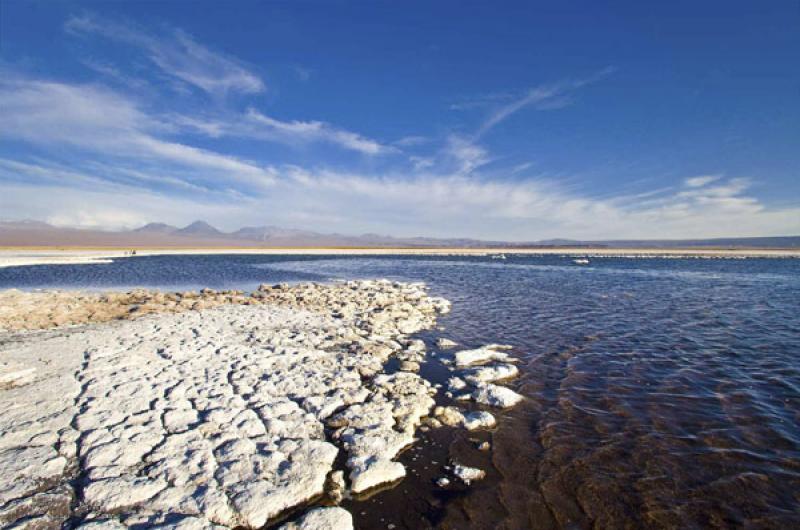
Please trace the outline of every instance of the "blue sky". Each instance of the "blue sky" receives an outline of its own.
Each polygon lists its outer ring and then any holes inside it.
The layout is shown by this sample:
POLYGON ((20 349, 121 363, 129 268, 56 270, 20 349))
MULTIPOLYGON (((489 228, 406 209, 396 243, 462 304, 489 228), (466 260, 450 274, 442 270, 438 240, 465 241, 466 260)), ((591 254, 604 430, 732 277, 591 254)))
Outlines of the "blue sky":
POLYGON ((200 217, 224 229, 270 224, 325 231, 526 240, 545 238, 665 238, 799 234, 800 228, 800 10, 796 1, 746 2, 428 2, 67 2, 7 0, 0 5, 0 219, 34 218, 65 226, 127 228, 158 220, 182 225, 200 217))

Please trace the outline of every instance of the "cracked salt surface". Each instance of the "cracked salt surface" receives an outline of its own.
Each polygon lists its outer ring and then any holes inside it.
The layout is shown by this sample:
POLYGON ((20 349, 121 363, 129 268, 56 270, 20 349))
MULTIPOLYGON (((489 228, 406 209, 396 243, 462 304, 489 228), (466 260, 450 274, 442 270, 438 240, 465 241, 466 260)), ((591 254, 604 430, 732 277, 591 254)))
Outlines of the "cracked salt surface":
MULTIPOLYGON (((412 372, 382 373, 384 363, 392 355, 412 363, 422 359, 425 343, 404 340, 406 335, 434 325, 436 313, 449 310, 447 301, 426 296, 423 285, 376 281, 331 286, 305 285, 283 289, 281 301, 290 305, 223 306, 213 309, 149 317, 133 321, 77 328, 61 333, 31 333, 0 345, 0 360, 17 370, 31 370, 0 392, 0 525, 24 524, 36 528, 58 528, 64 523, 101 528, 144 526, 171 528, 260 527, 326 493, 327 483, 331 499, 341 495, 341 480, 327 480, 340 449, 345 451, 350 489, 356 493, 405 476, 404 466, 392 459, 414 440, 415 429, 434 405, 432 385, 412 372)), ((313 509, 286 528, 352 528, 352 520, 342 508, 313 509)))

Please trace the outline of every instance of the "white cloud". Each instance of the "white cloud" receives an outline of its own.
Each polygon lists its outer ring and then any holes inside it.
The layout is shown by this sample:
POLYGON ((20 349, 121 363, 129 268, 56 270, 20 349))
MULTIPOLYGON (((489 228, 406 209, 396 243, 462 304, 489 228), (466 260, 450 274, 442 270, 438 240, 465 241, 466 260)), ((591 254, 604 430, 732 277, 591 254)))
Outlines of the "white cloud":
POLYGON ((510 173, 515 174, 524 172, 533 167, 533 162, 526 162, 524 163, 518 164, 513 167, 510 169, 510 173))
POLYGON ((200 133, 208 137, 217 138, 224 136, 230 133, 231 124, 221 120, 205 119, 191 116, 176 114, 172 114, 168 116, 169 121, 180 129, 192 132, 200 133))
MULTIPOLYGON (((800 206, 769 210, 755 198, 745 195, 747 187, 742 179, 730 179, 721 185, 731 193, 725 196, 713 189, 709 194, 686 196, 686 188, 663 193, 645 204, 632 197, 597 199, 570 193, 549 180, 500 181, 454 174, 450 175, 423 174, 415 177, 388 175, 381 177, 325 171, 315 173, 298 168, 283 172, 282 186, 293 180, 302 190, 289 192, 281 186, 280 193, 301 195, 307 209, 321 215, 347 214, 347 221, 336 229, 355 231, 369 230, 404 235, 462 236, 521 241, 558 237, 586 239, 633 238, 669 238, 780 235, 800 233, 800 206)), ((283 204, 291 204, 292 199, 283 199, 283 204)))
POLYGON ((488 151, 467 138, 456 135, 452 135, 447 138, 447 142, 442 154, 455 163, 455 173, 461 175, 469 174, 490 162, 488 151))
POLYGON ((51 164, 41 165, 0 158, 0 176, 10 181, 17 180, 32 184, 39 183, 68 185, 77 188, 103 188, 111 190, 116 188, 113 182, 85 173, 68 169, 51 164))
POLYGON ((282 121, 265 115, 252 108, 246 114, 247 120, 254 126, 247 129, 243 134, 259 135, 276 139, 287 142, 311 142, 318 141, 332 143, 344 148, 370 155, 375 155, 395 151, 395 149, 353 132, 337 128, 320 121, 282 121))
POLYGON ((423 145, 431 142, 431 138, 425 136, 417 135, 410 135, 399 139, 393 142, 394 145, 401 147, 413 147, 423 145))
MULTIPOLYGON (((229 92, 256 93, 264 90, 264 85, 260 78, 247 70, 234 59, 203 46, 181 29, 170 29, 166 37, 159 37, 135 27, 86 14, 72 17, 64 24, 67 32, 78 35, 97 35, 134 46, 143 50, 154 64, 164 73, 212 94, 223 95, 229 92)), ((373 155, 397 152, 396 148, 321 121, 278 120, 251 108, 243 115, 230 112, 223 116, 207 119, 201 117, 171 114, 172 123, 192 132, 197 132, 216 138, 226 135, 255 138, 292 144, 312 142, 324 142, 364 154, 373 155)), ((134 86, 136 80, 123 74, 116 68, 95 60, 83 62, 92 69, 128 86, 134 86)), ((298 74, 307 79, 311 71, 296 66, 298 74)))
POLYGON ((0 82, 0 106, 3 110, 3 119, 0 123, 0 135, 25 139, 32 142, 43 141, 60 141, 77 144, 89 141, 108 143, 115 141, 114 137, 119 134, 125 135, 136 130, 157 128, 159 124, 143 113, 130 101, 108 90, 92 85, 71 85, 53 82, 30 80, 15 76, 8 72, 3 72, 3 78, 0 82))
POLYGON ((21 219, 35 218, 60 226, 111 229, 125 229, 136 228, 156 219, 169 223, 181 225, 199 218, 209 219, 215 222, 226 221, 222 226, 247 220, 247 216, 240 213, 243 208, 253 208, 249 203, 241 204, 226 202, 207 201, 155 194, 143 189, 129 189, 124 194, 103 189, 97 190, 76 189, 70 186, 52 185, 29 186, 22 184, 3 184, 3 192, 0 196, 0 210, 12 218, 21 219))
POLYGON ((413 155, 408 157, 413 166, 416 171, 427 170, 431 168, 435 165, 435 161, 433 157, 413 156, 413 155))
POLYGON ((721 177, 717 175, 704 175, 702 176, 698 176, 685 179, 684 182, 686 186, 694 188, 706 186, 706 185, 719 179, 721 177))
POLYGON ((114 228, 158 221, 182 224, 200 217, 229 230, 243 225, 276 224, 291 227, 347 233, 378 232, 402 236, 462 236, 506 240, 527 241, 556 237, 586 239, 633 238, 669 238, 780 235, 800 233, 800 207, 770 209, 748 194, 747 180, 720 178, 720 185, 703 194, 688 186, 658 193, 642 201, 633 196, 599 199, 575 194, 548 180, 500 181, 460 174, 421 173, 413 177, 399 174, 373 175, 324 170, 314 171, 292 165, 279 168, 275 185, 259 194, 209 192, 186 195, 181 189, 156 193, 142 186, 150 175, 132 175, 130 183, 104 182, 103 165, 94 172, 78 172, 0 159, 0 179, 5 181, 0 205, 5 217, 51 219, 63 224, 114 223, 114 228))
POLYGON ((266 186, 273 183, 275 176, 274 168, 260 167, 254 163, 241 160, 237 158, 179 143, 163 141, 146 135, 137 135, 130 139, 130 147, 139 148, 143 154, 188 166, 225 173, 234 179, 259 186, 266 186))
POLYGON ((367 155, 377 155, 398 152, 396 148, 386 145, 353 132, 338 128, 325 122, 315 120, 307 121, 294 120, 286 121, 276 119, 250 108, 244 115, 234 114, 209 118, 181 115, 169 115, 169 121, 182 130, 202 134, 216 139, 225 136, 257 139, 282 143, 294 146, 312 143, 326 143, 367 155))
POLYGON ((130 25, 126 25, 92 15, 86 14, 79 16, 72 16, 64 26, 69 33, 79 35, 98 35, 108 39, 128 44, 142 49, 150 60, 163 72, 212 94, 224 95, 230 92, 255 93, 262 92, 265 88, 263 81, 236 60, 222 53, 213 51, 197 42, 189 34, 178 29, 171 29, 165 37, 156 36, 130 25))
POLYGON ((61 83, 30 80, 6 73, 6 78, 0 82, 0 105, 3 109, 3 119, 0 123, 0 137, 22 140, 39 145, 66 145, 114 157, 155 159, 167 164, 174 164, 195 169, 199 178, 211 178, 222 175, 226 178, 258 187, 270 185, 275 177, 272 170, 238 158, 166 140, 158 137, 170 131, 170 124, 158 120, 140 110, 134 102, 109 90, 91 85, 70 85, 61 83))
MULTIPOLYGON (((665 238, 800 234, 800 207, 769 208, 750 193, 751 180, 711 175, 688 177, 678 189, 652 190, 634 195, 598 198, 569 190, 546 178, 498 179, 488 172, 493 156, 474 137, 451 134, 432 156, 413 155, 407 171, 396 169, 362 173, 282 165, 268 165, 170 139, 174 134, 191 130, 209 137, 243 136, 288 142, 326 142, 371 155, 394 149, 320 121, 281 121, 252 109, 238 120, 228 113, 216 119, 149 112, 135 100, 103 87, 33 80, 6 72, 0 83, 0 138, 20 141, 62 158, 62 162, 15 155, 0 159, 0 209, 5 217, 46 219, 63 224, 123 227, 156 220, 179 224, 201 217, 225 228, 269 223, 342 233, 379 232, 397 235, 462 236, 524 241, 555 237, 586 238, 665 238)), ((554 97, 541 92, 499 110, 489 128, 523 108, 554 97)), ((510 170, 528 171, 527 165, 510 170)))
POLYGON ((557 86, 550 86, 548 87, 537 87, 530 90, 522 97, 497 109, 490 114, 480 127, 477 134, 481 135, 487 132, 492 128, 512 115, 526 107, 533 105, 540 104, 546 101, 551 101, 562 92, 557 86))
POLYGON ((106 78, 132 89, 136 90, 140 90, 148 87, 148 82, 143 79, 138 78, 125 74, 117 67, 109 63, 92 59, 82 59, 82 64, 100 74, 106 78))

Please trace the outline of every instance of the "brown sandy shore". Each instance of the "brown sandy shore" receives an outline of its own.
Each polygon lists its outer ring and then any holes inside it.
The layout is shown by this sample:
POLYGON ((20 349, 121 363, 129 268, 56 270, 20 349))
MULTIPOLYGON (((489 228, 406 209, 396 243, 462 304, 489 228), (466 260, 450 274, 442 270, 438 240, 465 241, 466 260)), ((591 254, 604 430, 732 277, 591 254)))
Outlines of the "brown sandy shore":
POLYGON ((527 248, 348 248, 337 247, 317 248, 300 247, 294 248, 285 247, 275 248, 254 247, 198 248, 99 248, 67 247, 63 248, 43 247, 0 247, 0 267, 31 265, 97 263, 107 263, 110 259, 131 257, 130 250, 136 250, 136 256, 169 255, 215 255, 224 254, 277 255, 454 255, 476 256, 504 254, 509 255, 553 255, 611 257, 696 257, 701 258, 800 257, 800 249, 779 249, 679 248, 591 248, 587 247, 527 248))
MULTIPOLYGON (((436 406, 443 392, 418 374, 428 346, 412 334, 435 326, 437 315, 449 311, 449 301, 429 296, 423 284, 377 280, 332 284, 264 285, 250 294, 235 291, 92 293, 56 291, 0 293, 0 491, 0 528, 172 528, 184 530, 220 528, 353 529, 355 502, 383 488, 401 485, 409 473, 402 452, 418 444, 418 434, 446 427, 476 431, 494 428, 496 421, 490 410, 512 408, 523 397, 496 382, 516 376, 515 361, 501 344, 451 353, 452 373, 447 394, 485 409, 468 412, 455 406, 436 406), (398 368, 387 368, 391 358, 398 368)), ((441 488, 466 488, 485 477, 487 471, 455 462, 440 465, 431 480, 441 488)), ((440 349, 455 346, 441 340, 440 349)))

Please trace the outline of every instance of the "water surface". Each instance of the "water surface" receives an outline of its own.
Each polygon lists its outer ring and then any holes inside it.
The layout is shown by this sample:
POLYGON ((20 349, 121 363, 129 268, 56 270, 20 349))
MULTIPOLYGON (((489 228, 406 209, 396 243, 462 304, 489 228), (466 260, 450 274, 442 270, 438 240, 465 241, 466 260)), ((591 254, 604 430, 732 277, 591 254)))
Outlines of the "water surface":
MULTIPOLYGON (((439 321, 446 330, 423 333, 428 340, 444 335, 470 347, 496 341, 514 344, 523 374, 509 385, 529 398, 522 405, 497 415, 501 425, 492 433, 469 433, 450 428, 422 434, 420 444, 401 456, 411 473, 399 486, 347 504, 360 528, 648 528, 787 528, 800 526, 800 259, 658 259, 594 258, 588 266, 575 265, 570 258, 509 256, 505 261, 481 257, 315 257, 222 255, 218 256, 157 256, 115 260, 113 264, 40 266, 0 269, 0 287, 126 289, 136 286, 176 289, 207 287, 253 289, 260 283, 384 277, 427 281, 433 292, 453 300, 453 312, 439 321), (487 479, 469 488, 441 491, 431 483, 450 459, 487 469, 487 479), (490 440, 493 451, 484 454, 475 447, 479 441, 490 440)), ((437 381, 449 375, 434 357, 423 368, 423 374, 437 381)))

